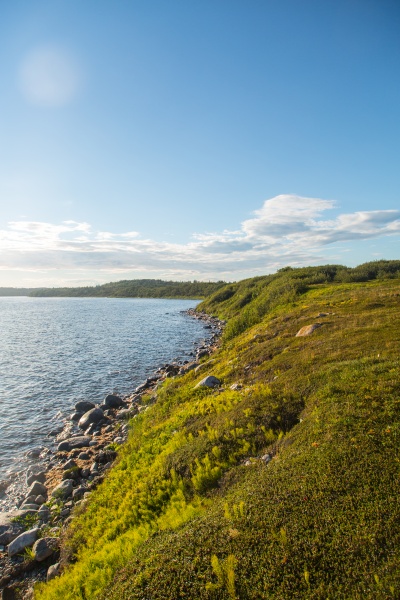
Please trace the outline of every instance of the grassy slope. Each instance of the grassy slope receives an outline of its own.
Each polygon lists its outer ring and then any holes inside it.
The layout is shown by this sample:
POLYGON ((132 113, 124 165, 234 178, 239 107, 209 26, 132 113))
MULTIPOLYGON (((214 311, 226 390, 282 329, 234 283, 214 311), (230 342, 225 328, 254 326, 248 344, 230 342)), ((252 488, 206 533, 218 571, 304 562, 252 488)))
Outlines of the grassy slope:
POLYGON ((224 346, 202 372, 170 381, 160 390, 157 403, 132 422, 132 434, 105 483, 95 492, 86 511, 75 522, 68 540, 69 551, 79 556, 62 577, 37 590, 35 597, 41 600, 56 599, 100 598, 109 600, 186 598, 223 599, 375 599, 398 598, 400 575, 399 503, 400 373, 398 342, 400 335, 400 279, 360 283, 308 283, 316 279, 317 269, 303 278, 299 270, 232 285, 233 293, 222 297, 223 290, 202 306, 229 319, 224 346), (226 391, 192 389, 206 373, 222 378, 226 391), (301 326, 317 321, 325 324, 308 337, 294 337, 301 326), (255 458, 268 451, 275 456, 268 465, 255 458), (228 389, 234 381, 244 384, 239 392, 228 389), (321 311, 329 315, 316 318, 321 311))

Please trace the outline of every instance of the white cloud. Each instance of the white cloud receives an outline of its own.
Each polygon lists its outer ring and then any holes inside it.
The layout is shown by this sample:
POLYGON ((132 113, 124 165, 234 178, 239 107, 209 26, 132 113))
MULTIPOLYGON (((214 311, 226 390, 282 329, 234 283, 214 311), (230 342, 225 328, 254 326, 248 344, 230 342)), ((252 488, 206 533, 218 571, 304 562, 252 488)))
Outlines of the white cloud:
POLYGON ((134 231, 120 233, 93 231, 89 224, 70 221, 57 225, 40 222, 16 221, 9 223, 7 228, 0 231, 0 270, 35 272, 67 271, 71 273, 87 273, 87 279, 93 279, 93 275, 103 273, 103 279, 124 273, 134 277, 136 272, 144 276, 160 276, 178 278, 219 278, 234 279, 273 271, 282 266, 308 264, 324 261, 328 253, 328 247, 336 242, 350 242, 400 234, 400 210, 361 211, 349 214, 342 214, 331 220, 321 219, 323 214, 334 207, 334 201, 288 195, 281 195, 264 202, 263 206, 254 213, 254 217, 244 221, 238 230, 213 233, 194 234, 190 242, 183 244, 143 239, 134 231))

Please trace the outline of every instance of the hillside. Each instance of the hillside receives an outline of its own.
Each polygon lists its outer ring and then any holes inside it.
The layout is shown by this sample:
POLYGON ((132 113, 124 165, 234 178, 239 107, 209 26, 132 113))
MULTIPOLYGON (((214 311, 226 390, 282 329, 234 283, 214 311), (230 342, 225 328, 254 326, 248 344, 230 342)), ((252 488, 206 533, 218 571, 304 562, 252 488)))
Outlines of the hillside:
POLYGON ((127 280, 99 285, 91 287, 61 288, 39 288, 30 291, 29 296, 42 297, 129 297, 152 298, 203 298, 213 293, 226 284, 222 281, 218 282, 201 282, 197 281, 191 282, 167 281, 148 279, 140 280, 127 280))
POLYGON ((225 286, 197 308, 228 320, 221 348, 203 363, 202 369, 166 380, 158 390, 155 404, 143 395, 142 402, 150 407, 131 420, 131 434, 104 481, 76 511, 77 516, 64 537, 64 561, 71 560, 62 576, 36 588, 35 600, 76 599, 127 600, 190 599, 355 600, 399 598, 400 570, 399 486, 400 464, 400 261, 380 261, 351 269, 333 265, 303 269, 291 269, 225 286), (195 387, 208 374, 222 381, 218 388, 195 387), (301 327, 318 325, 310 336, 296 336, 301 327))

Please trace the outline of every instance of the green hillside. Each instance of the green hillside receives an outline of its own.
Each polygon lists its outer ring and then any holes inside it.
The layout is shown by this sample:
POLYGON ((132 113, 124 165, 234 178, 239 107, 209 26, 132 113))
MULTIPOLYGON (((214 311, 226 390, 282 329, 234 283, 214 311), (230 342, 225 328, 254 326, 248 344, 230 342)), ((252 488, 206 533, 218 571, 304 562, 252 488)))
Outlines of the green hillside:
POLYGON ((190 282, 168 281, 148 279, 141 280, 126 280, 117 282, 113 282, 101 285, 71 288, 67 287, 61 288, 38 288, 30 291, 27 295, 38 297, 129 297, 152 298, 203 298, 212 294, 226 284, 222 281, 218 282, 202 282, 196 281, 190 282))
POLYGON ((130 439, 119 451, 119 458, 64 537, 64 556, 72 560, 61 577, 36 588, 35 600, 69 600, 86 599, 117 600, 205 599, 336 600, 383 600, 400 597, 400 515, 399 490, 400 460, 400 261, 381 261, 350 269, 334 265, 301 269, 284 269, 273 275, 248 280, 223 287, 197 308, 228 320, 222 346, 200 370, 166 381, 157 394, 157 402, 132 420, 130 439), (215 389, 194 386, 208 374, 220 378, 222 385, 215 389), (298 338, 299 329, 312 324, 319 325, 311 335, 298 338))

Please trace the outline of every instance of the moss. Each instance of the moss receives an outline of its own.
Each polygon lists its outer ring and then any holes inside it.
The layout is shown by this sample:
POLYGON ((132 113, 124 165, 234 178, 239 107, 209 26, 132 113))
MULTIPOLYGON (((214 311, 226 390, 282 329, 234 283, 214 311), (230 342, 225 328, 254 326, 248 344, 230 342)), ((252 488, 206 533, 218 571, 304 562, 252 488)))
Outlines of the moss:
POLYGON ((222 347, 203 371, 167 381, 160 389, 157 403, 132 421, 129 441, 121 448, 115 465, 69 530, 67 543, 74 560, 63 576, 37 588, 35 596, 39 600, 97 598, 104 600, 163 599, 171 598, 307 600, 384 599, 397 597, 400 580, 399 490, 400 440, 400 367, 398 349, 400 326, 398 265, 381 261, 360 268, 354 276, 373 279, 366 282, 343 281, 351 270, 336 266, 284 270, 278 274, 229 285, 235 293, 224 299, 209 299, 199 307, 229 319, 228 327, 246 311, 253 315, 245 327, 227 328, 222 347), (197 382, 210 373, 224 382, 220 390, 194 389, 197 382), (307 338, 296 337, 297 330, 318 320, 324 325, 307 338), (239 383, 239 389, 230 390, 232 383, 239 383), (260 460, 267 452, 272 460, 260 460), (237 308, 244 297, 245 307, 237 308))

